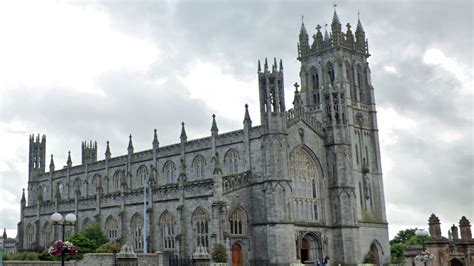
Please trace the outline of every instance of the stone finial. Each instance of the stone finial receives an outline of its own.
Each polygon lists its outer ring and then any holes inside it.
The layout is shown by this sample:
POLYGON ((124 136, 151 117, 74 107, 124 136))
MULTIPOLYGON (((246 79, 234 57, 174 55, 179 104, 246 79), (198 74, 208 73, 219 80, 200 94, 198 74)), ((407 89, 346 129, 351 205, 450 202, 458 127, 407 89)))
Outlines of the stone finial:
POLYGON ((71 153, 69 150, 68 153, 67 166, 70 167, 72 166, 71 153))
POLYGON ((50 173, 54 172, 55 167, 54 163, 53 154, 51 154, 51 158, 49 167, 50 169, 50 173))
POLYGON ((268 70, 268 62, 267 58, 265 58, 264 69, 265 72, 269 71, 268 70))
POLYGON ((472 239, 471 226, 469 220, 464 216, 463 215, 459 222, 460 231, 461 235, 461 240, 470 240, 472 239))
POLYGON ((132 140, 132 136, 130 133, 129 138, 129 142, 128 147, 127 149, 129 154, 133 153, 134 149, 132 140))
POLYGON ((22 190, 21 204, 23 205, 26 204, 25 191, 24 187, 22 190))
POLYGON ((154 149, 157 149, 159 147, 159 143, 157 135, 157 131, 158 130, 154 129, 154 136, 152 144, 154 149))
POLYGON ((279 72, 282 72, 283 70, 283 66, 282 59, 280 59, 279 64, 279 72))
POLYGON ((261 73, 261 64, 259 59, 258 62, 258 70, 257 68, 258 73, 261 73))
POLYGON ((249 125, 247 126, 251 127, 252 121, 249 114, 248 108, 248 104, 245 104, 245 109, 244 122, 243 120, 244 125, 249 125))
POLYGON ((105 158, 108 159, 112 156, 111 155, 109 144, 109 141, 106 142, 106 147, 105 158))
POLYGON ((432 238, 437 239, 441 238, 441 234, 440 221, 438 217, 434 214, 431 214, 428 221, 429 221, 429 231, 432 238))
POLYGON ((212 116, 212 120, 211 133, 213 137, 217 137, 218 135, 218 129, 215 117, 217 116, 214 113, 212 116))
POLYGON ((457 227, 454 223, 451 228, 452 238, 454 241, 459 240, 458 228, 457 227))
POLYGON ((6 227, 5 229, 4 227, 3 237, 4 241, 7 239, 6 227))
POLYGON ((181 141, 183 142, 187 141, 187 137, 185 127, 185 123, 183 122, 180 124, 182 125, 180 137, 181 141))

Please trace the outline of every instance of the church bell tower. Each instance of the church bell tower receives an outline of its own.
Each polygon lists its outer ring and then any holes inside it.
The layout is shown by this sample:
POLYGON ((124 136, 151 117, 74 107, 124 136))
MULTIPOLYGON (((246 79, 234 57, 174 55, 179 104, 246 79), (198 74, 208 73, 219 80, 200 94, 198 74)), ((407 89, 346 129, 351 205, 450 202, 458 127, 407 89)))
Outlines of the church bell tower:
MULTIPOLYGON (((379 224, 386 227, 387 223, 386 219, 376 113, 374 93, 370 78, 370 69, 367 60, 370 55, 364 30, 359 18, 354 35, 348 22, 344 33, 338 16, 335 9, 329 32, 325 27, 323 35, 321 26, 317 25, 311 46, 307 31, 303 22, 300 30, 298 48, 298 59, 301 63, 300 75, 302 100, 305 110, 322 123, 325 133, 325 145, 327 149, 327 166, 329 178, 329 192, 331 208, 331 219, 335 229, 333 237, 336 246, 340 246, 335 255, 347 262, 356 262, 361 260, 362 247, 353 246, 347 239, 351 238, 355 244, 360 236, 356 228, 362 228, 369 224, 379 224)), ((368 227, 366 230, 375 230, 368 227)))

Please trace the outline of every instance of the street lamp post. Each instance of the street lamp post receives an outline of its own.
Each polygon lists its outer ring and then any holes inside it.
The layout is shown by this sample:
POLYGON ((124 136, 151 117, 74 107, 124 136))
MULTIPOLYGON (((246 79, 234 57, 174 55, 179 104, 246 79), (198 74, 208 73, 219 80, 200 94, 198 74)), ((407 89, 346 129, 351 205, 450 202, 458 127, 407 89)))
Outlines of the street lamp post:
MULTIPOLYGON (((51 215, 51 218, 53 225, 60 225, 62 229, 62 241, 64 244, 65 231, 65 227, 68 226, 74 226, 75 223, 77 219, 76 215, 72 213, 67 214, 64 219, 62 215, 61 214, 56 212, 51 215)), ((65 265, 64 258, 64 252, 61 252, 61 265, 63 266, 65 265)))
MULTIPOLYGON (((429 232, 423 229, 418 229, 415 231, 415 235, 421 237, 422 241, 422 252, 426 251, 425 250, 425 244, 424 240, 429 234, 429 232)), ((426 265, 426 261, 424 261, 424 265, 426 265)))

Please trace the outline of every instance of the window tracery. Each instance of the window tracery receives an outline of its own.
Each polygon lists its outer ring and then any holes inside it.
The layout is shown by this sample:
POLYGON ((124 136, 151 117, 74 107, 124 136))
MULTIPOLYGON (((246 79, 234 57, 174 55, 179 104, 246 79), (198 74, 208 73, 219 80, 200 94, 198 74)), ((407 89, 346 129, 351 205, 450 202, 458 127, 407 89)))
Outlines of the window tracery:
POLYGON ((143 250, 143 227, 144 223, 143 218, 140 214, 135 214, 132 218, 131 224, 133 235, 133 241, 134 249, 137 250, 143 250))
POLYGON ((169 161, 165 164, 164 171, 165 169, 165 173, 168 182, 176 182, 176 167, 174 163, 170 161, 169 161))
POLYGON ((240 170, 238 170, 239 166, 239 158, 238 154, 235 150, 231 150, 227 152, 225 160, 226 160, 228 164, 228 168, 230 173, 236 173, 240 170))
POLYGON ((115 242, 118 237, 118 223, 116 219, 114 217, 110 216, 107 220, 106 223, 105 228, 106 226, 106 233, 108 238, 111 242, 115 242))
POLYGON ((204 247, 209 248, 209 240, 208 219, 209 221, 207 214, 202 209, 198 209, 194 215, 193 219, 195 227, 197 246, 201 246, 200 245, 204 247))
POLYGON ((203 158, 200 156, 195 159, 194 164, 195 169, 196 177, 204 177, 205 166, 205 162, 203 158))
POLYGON ((245 216, 242 210, 238 209, 235 209, 232 213, 229 220, 230 226, 230 233, 236 235, 242 235, 244 232, 245 216))
POLYGON ((290 175, 292 179, 294 189, 293 198, 293 217, 297 220, 306 220, 315 221, 319 220, 318 207, 318 198, 317 175, 316 166, 313 160, 306 151, 300 148, 295 150, 290 157, 290 175))
POLYGON ((164 245, 163 245, 165 249, 175 249, 175 232, 173 216, 168 212, 167 212, 162 219, 163 229, 163 239, 164 245))

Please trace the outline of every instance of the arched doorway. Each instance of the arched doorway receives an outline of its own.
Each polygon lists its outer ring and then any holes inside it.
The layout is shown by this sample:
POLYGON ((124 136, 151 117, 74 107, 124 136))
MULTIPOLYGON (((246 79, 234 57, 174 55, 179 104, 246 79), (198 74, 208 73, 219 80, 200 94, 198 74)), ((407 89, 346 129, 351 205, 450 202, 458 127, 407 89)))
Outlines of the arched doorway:
POLYGON ((304 238, 303 237, 301 244, 301 262, 303 263, 310 260, 309 253, 310 247, 308 241, 304 238))
POLYGON ((452 258, 454 259, 451 259, 450 264, 450 266, 462 266, 464 265, 462 261, 456 258, 452 258))
POLYGON ((243 265, 242 258, 242 249, 240 245, 236 243, 235 242, 232 246, 232 266, 241 266, 243 265))
POLYGON ((378 265, 380 265, 380 262, 379 251, 375 243, 372 243, 370 247, 369 251, 364 261, 364 263, 368 263, 378 265))
POLYGON ((301 240, 300 247, 300 262, 303 263, 313 263, 317 262, 317 260, 322 258, 322 249, 319 241, 318 238, 313 235, 314 234, 309 233, 304 236, 301 240))

